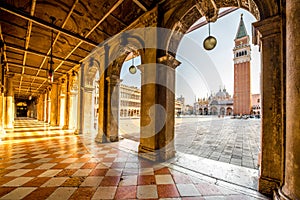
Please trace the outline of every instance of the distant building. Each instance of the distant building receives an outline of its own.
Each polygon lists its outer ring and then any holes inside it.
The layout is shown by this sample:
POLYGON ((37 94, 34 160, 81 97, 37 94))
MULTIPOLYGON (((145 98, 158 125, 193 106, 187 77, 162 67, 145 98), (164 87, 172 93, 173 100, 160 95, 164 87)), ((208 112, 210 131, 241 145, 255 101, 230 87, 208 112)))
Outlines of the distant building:
POLYGON ((120 87, 120 116, 121 118, 128 117, 140 117, 140 113, 141 97, 141 91, 139 88, 132 86, 128 86, 121 84, 120 87))
POLYGON ((187 115, 193 114, 193 109, 194 111, 193 106, 189 105, 185 105, 184 112, 183 114, 189 114, 187 115))
POLYGON ((183 105, 182 101, 177 101, 179 100, 175 99, 175 115, 181 115, 183 113, 184 109, 184 103, 183 105))
POLYGON ((249 42, 251 41, 245 27, 242 14, 241 16, 239 27, 236 35, 235 42, 235 46, 233 50, 234 56, 234 113, 236 115, 249 115, 251 112, 251 87, 250 70, 251 50, 249 42))
POLYGON ((226 90, 225 87, 222 91, 221 88, 216 94, 212 94, 207 98, 199 99, 197 100, 199 101, 194 104, 194 112, 195 114, 204 115, 221 115, 223 116, 228 115, 232 115, 233 113, 233 100, 232 98, 226 90))
POLYGON ((252 114, 256 115, 260 115, 261 113, 261 95, 259 94, 252 94, 252 114))

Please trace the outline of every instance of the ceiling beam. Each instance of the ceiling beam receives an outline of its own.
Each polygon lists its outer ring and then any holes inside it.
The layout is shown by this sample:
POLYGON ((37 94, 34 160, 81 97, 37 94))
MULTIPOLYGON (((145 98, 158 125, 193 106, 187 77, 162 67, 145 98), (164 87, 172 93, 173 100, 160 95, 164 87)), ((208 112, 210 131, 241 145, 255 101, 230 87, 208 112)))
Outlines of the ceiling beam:
POLYGON ((43 27, 48 29, 53 30, 57 32, 62 33, 68 36, 90 45, 94 47, 96 47, 98 44, 86 38, 67 30, 52 24, 48 22, 42 20, 36 17, 28 15, 28 14, 17 9, 7 4, 2 2, 0 5, 0 10, 2 10, 9 13, 19 17, 26 20, 30 21, 43 27))
MULTIPOLYGON (((46 61, 47 58, 50 54, 52 49, 56 43, 61 33, 62 32, 58 32, 58 33, 55 38, 53 42, 51 47, 49 48, 47 53, 39 67, 39 69, 36 74, 36 76, 37 78, 39 74, 42 68, 42 67, 46 61)), ((79 1, 80 0, 75 0, 70 10, 61 27, 63 29, 67 23, 67 22, 71 16, 76 6, 76 5, 79 1)), ((41 87, 45 82, 45 81, 39 86, 41 87)), ((65 62, 63 61, 67 59, 63 59, 60 61, 65 62)), ((34 82, 35 78, 31 81, 34 82)), ((54 22, 53 20, 52 24, 52 26, 54 22)), ((53 54, 52 57, 54 58, 53 54)))
MULTIPOLYGON (((31 36, 32 25, 32 21, 28 21, 28 23, 25 39, 25 45, 24 49, 26 50, 28 49, 31 36)), ((36 4, 36 0, 32 0, 31 5, 31 7, 30 16, 34 16, 35 8, 36 4)), ((27 57, 27 51, 24 51, 23 62, 22 61, 23 66, 22 69, 22 73, 23 75, 25 71, 25 67, 24 67, 26 63, 27 57)), ((20 90, 22 85, 23 77, 22 75, 20 80, 19 87, 19 92, 18 92, 20 96, 20 90)))
POLYGON ((127 24, 122 20, 115 16, 116 15, 111 14, 112 17, 117 21, 122 24, 122 25, 127 27, 129 25, 127 24))
MULTIPOLYGON (((124 0, 118 0, 108 12, 98 21, 84 37, 84 38, 88 38, 101 23, 106 20, 106 19, 114 10, 118 8, 118 6, 122 4, 124 0)), ((71 56, 74 52, 83 42, 83 40, 81 40, 70 52, 64 59, 66 60, 67 59, 71 56)), ((64 62, 63 60, 54 70, 55 71, 56 71, 61 67, 64 62)), ((46 82, 44 80, 44 82, 41 86, 46 82)))
MULTIPOLYGON (((23 68, 24 67, 30 69, 39 70, 46 71, 47 73, 48 69, 41 69, 38 67, 25 65, 17 64, 19 63, 8 62, 9 67, 10 66, 13 66, 23 68)), ((65 73, 56 72, 56 74, 62 75, 65 73)), ((25 70, 24 69, 24 73, 22 70, 22 74, 24 74, 25 70)))
MULTIPOLYGON (((34 85, 39 85, 42 83, 33 83, 30 81, 24 81, 23 79, 23 83, 26 84, 27 84, 31 85, 29 84, 34 85)), ((15 80, 13 79, 12 81, 18 84, 19 82, 19 80, 15 80)))
MULTIPOLYGON (((24 78, 30 78, 30 79, 34 78, 45 81, 46 80, 47 82, 48 78, 39 76, 37 77, 33 75, 25 74, 26 73, 23 74, 24 78)), ((18 73, 14 73, 15 76, 20 76, 22 75, 18 73)))
POLYGON ((149 10, 145 7, 147 6, 140 0, 133 0, 133 2, 139 6, 143 11, 147 12, 149 10))
MULTIPOLYGON (((116 9, 124 0, 118 0, 108 12, 99 20, 97 24, 93 26, 89 32, 84 36, 84 38, 88 38, 101 23, 116 9)), ((80 41, 71 51, 65 58, 66 59, 68 59, 73 53, 83 42, 84 41, 80 41)), ((61 62, 54 71, 56 71, 63 63, 64 62, 61 62)))
MULTIPOLYGON (((39 56, 43 57, 50 58, 50 55, 48 55, 44 53, 39 52, 39 51, 27 49, 27 50, 21 47, 10 43, 6 43, 6 47, 10 49, 16 50, 18 51, 25 52, 39 56)), ((53 56, 53 59, 66 62, 67 63, 74 65, 76 65, 80 64, 80 62, 72 60, 67 59, 66 61, 64 58, 63 58, 55 56, 53 56)))
MULTIPOLYGON (((30 93, 30 89, 21 88, 20 90, 25 92, 25 93, 18 95, 18 99, 20 96, 28 96, 26 95, 29 91, 30 93)), ((33 97, 35 92, 35 94, 37 94, 41 93, 40 92, 38 89, 34 90, 31 89, 31 93, 33 97)), ((14 88, 14 89, 18 89, 16 88, 18 87, 14 88)), ((43 89, 45 89, 44 87, 43 89)))

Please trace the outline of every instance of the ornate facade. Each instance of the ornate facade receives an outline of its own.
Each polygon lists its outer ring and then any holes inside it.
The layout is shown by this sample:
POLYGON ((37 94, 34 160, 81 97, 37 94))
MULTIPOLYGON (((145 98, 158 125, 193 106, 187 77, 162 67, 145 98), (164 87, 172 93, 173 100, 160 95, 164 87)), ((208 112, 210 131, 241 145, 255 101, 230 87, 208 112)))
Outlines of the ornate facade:
POLYGON ((222 91, 221 88, 215 95, 211 94, 208 98, 199 99, 197 100, 199 101, 194 104, 194 112, 195 114, 204 115, 217 115, 222 116, 229 115, 229 116, 233 114, 233 100, 232 98, 226 90, 225 87, 222 91))
POLYGON ((120 116, 121 118, 128 117, 140 117, 140 108, 141 104, 140 100, 141 96, 141 90, 138 88, 133 86, 129 86, 123 85, 121 83, 120 90, 120 116))

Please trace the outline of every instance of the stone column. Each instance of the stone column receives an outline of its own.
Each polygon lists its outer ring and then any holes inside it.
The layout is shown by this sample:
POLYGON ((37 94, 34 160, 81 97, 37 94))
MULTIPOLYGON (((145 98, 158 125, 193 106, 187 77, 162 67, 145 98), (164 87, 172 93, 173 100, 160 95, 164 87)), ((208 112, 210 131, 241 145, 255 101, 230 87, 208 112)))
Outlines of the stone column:
POLYGON ((84 87, 83 98, 83 107, 82 112, 83 117, 82 122, 83 122, 82 131, 84 133, 91 133, 93 129, 94 120, 93 119, 93 111, 94 107, 93 100, 93 93, 94 89, 93 86, 89 85, 84 87))
POLYGON ((104 49, 104 55, 100 56, 101 57, 97 59, 100 63, 100 67, 99 88, 99 93, 98 112, 98 133, 95 139, 96 142, 102 143, 107 142, 107 139, 105 134, 107 121, 106 116, 107 109, 106 105, 107 99, 106 101, 107 95, 107 90, 108 90, 106 82, 107 72, 107 68, 109 61, 109 46, 105 44, 104 49))
MULTIPOLYGON (((83 134, 85 129, 85 106, 86 108, 85 103, 84 93, 85 89, 84 87, 85 81, 84 82, 85 76, 85 72, 84 74, 85 68, 85 64, 81 65, 79 73, 79 84, 80 86, 78 92, 78 112, 77 119, 77 130, 74 132, 77 134, 83 134)), ((92 104, 89 105, 92 106, 92 104)))
POLYGON ((65 114, 65 122, 63 130, 64 129, 71 130, 75 130, 77 126, 77 103, 78 87, 77 76, 76 74, 72 75, 73 76, 68 75, 67 84, 66 107, 65 114))
POLYGON ((47 93, 46 94, 46 123, 50 124, 51 112, 51 97, 50 99, 51 95, 51 89, 48 89, 47 93))
POLYGON ((300 199, 300 124, 299 120, 300 100, 300 59, 299 55, 300 51, 300 34, 299 30, 300 24, 300 15, 299 11, 300 7, 300 0, 286 0, 286 37, 287 47, 286 52, 287 58, 286 68, 287 66, 286 73, 287 86, 286 107, 287 107, 286 114, 286 129, 285 170, 285 176, 283 189, 281 195, 281 199, 300 199))
POLYGON ((106 79, 108 87, 107 97, 106 102, 107 100, 107 105, 106 116, 107 122, 106 127, 106 131, 105 133, 110 142, 114 142, 119 140, 119 130, 118 126, 119 120, 119 87, 120 81, 119 77, 115 75, 112 75, 106 78, 106 79))
POLYGON ((50 103, 51 101, 50 116, 50 125, 53 126, 58 126, 58 112, 59 114, 58 109, 58 85, 57 83, 53 83, 51 88, 50 103))
POLYGON ((44 94, 41 94, 38 98, 37 113, 37 119, 40 121, 44 121, 44 94))
POLYGON ((63 129, 65 130, 69 130, 69 118, 70 102, 70 76, 68 73, 66 76, 66 84, 65 93, 66 91, 65 98, 65 105, 63 113, 64 113, 64 122, 63 129))
POLYGON ((61 81, 60 89, 59 94, 59 103, 60 101, 59 106, 60 106, 59 110, 60 108, 59 115, 60 115, 59 120, 59 126, 62 127, 64 126, 65 120, 66 101, 66 90, 67 86, 65 85, 67 85, 65 80, 64 77, 61 81))
POLYGON ((163 161, 175 157, 174 138, 174 125, 175 115, 174 111, 175 107, 175 69, 180 63, 175 58, 170 55, 168 55, 155 59, 157 63, 153 62, 149 62, 155 57, 155 49, 151 49, 149 53, 146 49, 144 61, 142 61, 143 65, 139 67, 142 72, 141 102, 141 127, 139 151, 139 155, 148 159, 156 161, 163 161), (145 64, 148 62, 153 64, 145 64))
POLYGON ((262 53, 262 58, 261 63, 262 67, 261 74, 262 120, 261 143, 260 175, 259 179, 258 188, 261 193, 268 195, 272 195, 273 191, 282 183, 283 179, 284 151, 283 147, 284 142, 285 106, 285 79, 284 75, 285 71, 285 67, 283 59, 283 51, 284 44, 282 44, 283 39, 282 24, 282 20, 280 16, 275 16, 253 24, 256 32, 262 53))
POLYGON ((46 91, 43 95, 43 121, 46 122, 47 122, 47 89, 46 91))
POLYGON ((5 96, 5 110, 4 115, 5 119, 4 123, 4 127, 9 129, 14 127, 14 123, 13 125, 14 119, 14 101, 13 84, 12 82, 13 74, 8 74, 6 75, 5 76, 5 89, 6 87, 5 96))
POLYGON ((0 135, 3 134, 5 134, 4 125, 4 92, 4 72, 5 66, 3 54, 4 54, 4 45, 3 41, 0 41, 0 135))
POLYGON ((2 86, 1 82, 0 84, 0 135, 3 134, 5 134, 4 125, 4 86, 2 86))
POLYGON ((119 120, 119 86, 120 80, 118 76, 114 75, 110 75, 104 79, 104 76, 100 77, 99 86, 99 113, 98 120, 99 124, 98 133, 96 140, 98 142, 114 142, 119 140, 119 130, 118 126, 119 120))

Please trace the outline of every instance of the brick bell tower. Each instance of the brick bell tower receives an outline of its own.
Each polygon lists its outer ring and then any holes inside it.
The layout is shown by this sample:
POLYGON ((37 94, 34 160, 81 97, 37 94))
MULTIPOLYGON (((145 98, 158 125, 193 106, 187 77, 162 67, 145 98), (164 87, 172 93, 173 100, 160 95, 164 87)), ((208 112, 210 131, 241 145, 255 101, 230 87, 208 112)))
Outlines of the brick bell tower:
POLYGON ((251 112, 251 86, 250 71, 251 49, 249 42, 251 41, 245 27, 243 19, 243 14, 241 14, 240 22, 237 33, 235 39, 235 46, 233 50, 234 56, 234 98, 233 109, 234 115, 249 115, 251 112))

